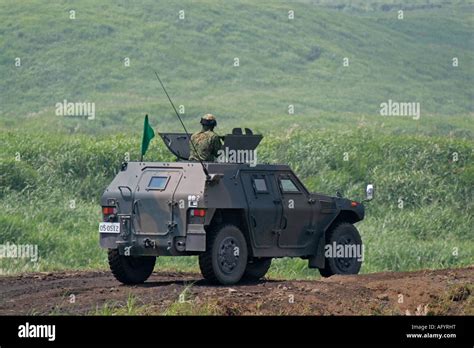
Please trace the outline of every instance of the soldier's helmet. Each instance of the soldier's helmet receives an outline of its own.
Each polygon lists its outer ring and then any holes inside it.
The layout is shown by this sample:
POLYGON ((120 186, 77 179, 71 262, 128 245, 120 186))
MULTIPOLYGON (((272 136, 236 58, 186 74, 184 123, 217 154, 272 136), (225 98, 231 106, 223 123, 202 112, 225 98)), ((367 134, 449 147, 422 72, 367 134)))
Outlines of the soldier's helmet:
POLYGON ((211 114, 207 114, 202 117, 200 122, 202 126, 207 126, 212 128, 217 126, 217 122, 215 116, 211 114))

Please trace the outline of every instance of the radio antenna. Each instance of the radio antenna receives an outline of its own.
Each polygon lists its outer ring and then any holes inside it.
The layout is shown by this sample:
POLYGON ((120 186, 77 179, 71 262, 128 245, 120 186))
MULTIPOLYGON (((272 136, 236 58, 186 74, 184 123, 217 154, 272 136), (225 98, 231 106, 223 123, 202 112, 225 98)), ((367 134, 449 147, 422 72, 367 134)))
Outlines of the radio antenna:
POLYGON ((190 143, 198 158, 204 172, 206 176, 206 179, 209 180, 210 178, 208 171, 204 165, 204 164, 198 153, 189 133, 188 132, 180 116, 166 89, 157 72, 155 70, 154 72, 164 91, 166 95, 182 126, 188 138, 190 143))

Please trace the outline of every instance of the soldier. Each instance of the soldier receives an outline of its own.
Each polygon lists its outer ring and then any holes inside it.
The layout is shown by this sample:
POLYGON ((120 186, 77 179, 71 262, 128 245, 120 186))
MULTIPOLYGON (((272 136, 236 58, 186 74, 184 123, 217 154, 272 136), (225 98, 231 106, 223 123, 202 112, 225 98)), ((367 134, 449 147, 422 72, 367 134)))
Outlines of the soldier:
POLYGON ((211 114, 206 114, 201 118, 200 122, 202 126, 202 131, 195 133, 191 136, 191 142, 195 145, 190 144, 190 155, 189 160, 194 161, 199 161, 200 158, 203 161, 215 161, 218 156, 218 152, 222 146, 220 138, 213 130, 217 124, 215 116, 211 114))

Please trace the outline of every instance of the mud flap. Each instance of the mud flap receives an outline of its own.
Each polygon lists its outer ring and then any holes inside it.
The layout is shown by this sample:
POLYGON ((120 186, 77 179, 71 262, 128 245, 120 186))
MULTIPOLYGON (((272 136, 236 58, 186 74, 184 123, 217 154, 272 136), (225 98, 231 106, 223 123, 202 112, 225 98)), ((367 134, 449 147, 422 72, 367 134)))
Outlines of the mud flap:
POLYGON ((185 248, 186 251, 200 251, 204 252, 206 249, 206 232, 203 225, 199 224, 189 224, 186 237, 185 248))
POLYGON ((118 236, 117 234, 105 233, 101 233, 100 236, 100 245, 102 248, 111 249, 116 249, 117 247, 117 243, 118 236))
POLYGON ((317 238, 316 249, 316 254, 309 257, 308 260, 308 268, 324 268, 325 264, 324 250, 325 244, 325 233, 323 233, 319 232, 319 237, 317 238))

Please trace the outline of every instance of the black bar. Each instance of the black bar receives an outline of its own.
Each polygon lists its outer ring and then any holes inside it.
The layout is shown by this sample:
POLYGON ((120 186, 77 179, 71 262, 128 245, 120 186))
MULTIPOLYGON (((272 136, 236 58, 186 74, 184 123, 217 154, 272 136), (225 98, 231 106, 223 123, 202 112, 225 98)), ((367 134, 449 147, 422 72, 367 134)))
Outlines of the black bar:
POLYGON ((150 344, 184 344, 188 345, 211 344, 225 345, 225 343, 238 344, 306 344, 313 346, 324 343, 332 345, 343 344, 347 345, 362 344, 407 344, 421 346, 447 345, 451 347, 460 345, 472 347, 474 322, 473 316, 435 317, 374 316, 368 317, 264 317, 260 316, 250 317, 175 317, 147 316, 135 317, 122 316, 102 317, 94 316, 84 317, 39 316, 0 316, 0 344, 2 348, 16 345, 57 344, 97 344, 101 345, 120 344, 130 344, 135 347, 137 343, 150 344), (18 338, 19 326, 28 323, 38 325, 55 325, 55 340, 51 342, 46 338, 18 338), (428 338, 408 338, 406 334, 455 334, 456 337, 428 338))

